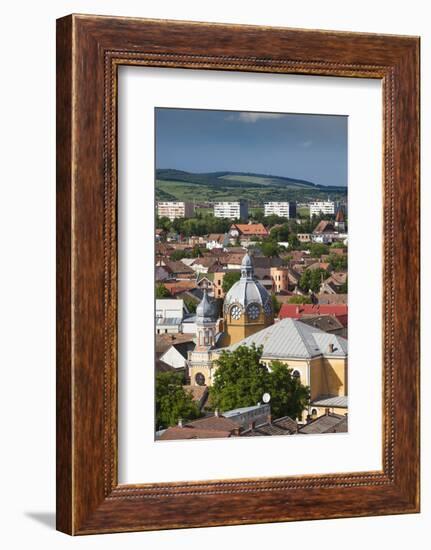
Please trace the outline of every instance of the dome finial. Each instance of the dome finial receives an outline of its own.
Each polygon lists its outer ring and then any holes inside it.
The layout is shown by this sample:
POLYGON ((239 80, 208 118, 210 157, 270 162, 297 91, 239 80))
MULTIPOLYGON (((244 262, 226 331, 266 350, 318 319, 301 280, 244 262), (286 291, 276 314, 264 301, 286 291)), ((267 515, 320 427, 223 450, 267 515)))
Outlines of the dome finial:
POLYGON ((198 305, 196 309, 196 322, 199 323, 212 322, 214 317, 214 307, 208 296, 207 288, 205 287, 203 290, 203 296, 201 301, 198 305))
POLYGON ((253 264, 252 259, 249 253, 247 252, 244 256, 241 263, 241 278, 244 279, 253 279, 253 264))

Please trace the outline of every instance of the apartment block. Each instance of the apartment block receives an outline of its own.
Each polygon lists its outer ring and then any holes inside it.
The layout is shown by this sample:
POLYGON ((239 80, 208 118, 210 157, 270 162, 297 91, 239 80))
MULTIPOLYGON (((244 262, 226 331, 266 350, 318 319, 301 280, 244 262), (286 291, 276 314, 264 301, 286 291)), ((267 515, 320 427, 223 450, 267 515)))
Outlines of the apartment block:
POLYGON ((233 219, 237 219, 248 220, 248 205, 247 201, 239 200, 241 201, 232 201, 214 202, 214 217, 221 218, 233 219))
POLYGON ((194 212, 194 208, 192 203, 186 202, 171 202, 157 202, 157 212, 159 217, 167 217, 172 221, 177 218, 182 218, 193 217, 194 212))
POLYGON ((335 203, 332 201, 316 201, 309 204, 310 214, 310 218, 314 215, 325 214, 333 215, 335 212, 335 203))
POLYGON ((276 215, 281 217, 290 218, 296 218, 296 202, 292 201, 285 201, 281 202, 266 202, 264 205, 264 216, 276 215))

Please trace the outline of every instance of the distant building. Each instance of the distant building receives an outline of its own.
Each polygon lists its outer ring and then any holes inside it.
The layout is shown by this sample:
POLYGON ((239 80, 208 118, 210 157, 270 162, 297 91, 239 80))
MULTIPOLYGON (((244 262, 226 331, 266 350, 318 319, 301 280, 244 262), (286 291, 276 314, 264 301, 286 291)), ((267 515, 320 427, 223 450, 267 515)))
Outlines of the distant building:
POLYGON ((309 233, 299 233, 298 232, 297 237, 300 243, 306 243, 311 242, 312 238, 312 235, 309 233))
POLYGON ((245 220, 248 219, 248 205, 247 201, 242 200, 238 201, 234 201, 214 202, 214 217, 220 218, 237 219, 241 219, 245 220))
POLYGON ((332 201, 317 201, 310 203, 309 207, 310 213, 310 218, 314 215, 326 214, 333 215, 335 212, 335 203, 332 201))
POLYGON ((342 209, 343 208, 339 208, 337 212, 334 225, 337 231, 342 232, 344 232, 346 228, 344 213, 342 209))
POLYGON ((266 202, 264 205, 264 216, 276 215, 281 217, 290 218, 296 218, 296 202, 292 201, 288 202, 287 200, 282 202, 266 202))
POLYGON ((174 334, 180 332, 184 313, 184 304, 183 300, 171 299, 156 299, 156 334, 174 334))
POLYGON ((269 233, 262 223, 258 223, 254 224, 251 223, 247 224, 233 224, 229 231, 230 238, 235 240, 239 239, 241 244, 246 246, 249 242, 267 237, 268 237, 269 233))
POLYGON ((302 321, 304 317, 327 316, 332 316, 337 319, 340 324, 344 327, 347 327, 348 315, 348 304, 283 304, 279 313, 279 319, 284 319, 288 318, 301 320, 302 321))
POLYGON ((172 221, 177 218, 183 218, 192 217, 194 213, 194 208, 192 203, 186 202, 175 202, 168 201, 164 202, 157 202, 157 212, 159 217, 167 217, 172 221))
POLYGON ((215 249, 213 248, 220 249, 224 249, 229 243, 229 238, 227 234, 209 234, 207 239, 206 248, 210 250, 215 249))

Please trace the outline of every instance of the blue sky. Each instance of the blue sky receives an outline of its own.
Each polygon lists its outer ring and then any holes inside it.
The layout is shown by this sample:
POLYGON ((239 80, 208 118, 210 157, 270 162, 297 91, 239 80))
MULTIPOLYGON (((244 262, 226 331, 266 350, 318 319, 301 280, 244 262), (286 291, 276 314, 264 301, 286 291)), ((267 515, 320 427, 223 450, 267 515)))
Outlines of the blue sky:
POLYGON ((347 185, 347 117, 343 116, 265 113, 251 112, 181 109, 155 108, 156 134, 156 167, 198 172, 228 171, 247 172, 284 176, 307 180, 320 185, 347 185))

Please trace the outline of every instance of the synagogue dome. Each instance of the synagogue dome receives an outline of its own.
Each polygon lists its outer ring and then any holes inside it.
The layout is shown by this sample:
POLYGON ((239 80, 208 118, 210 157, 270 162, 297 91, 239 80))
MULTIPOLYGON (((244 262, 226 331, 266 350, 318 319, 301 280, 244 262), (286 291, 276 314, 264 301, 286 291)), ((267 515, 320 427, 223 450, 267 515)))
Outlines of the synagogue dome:
POLYGON ((257 304, 261 306, 266 315, 272 315, 272 303, 271 296, 261 283, 254 278, 253 262, 251 256, 247 253, 244 257, 241 264, 241 278, 231 288, 226 295, 224 301, 224 310, 226 314, 230 307, 234 304, 238 305, 243 311, 247 310, 248 306, 252 304, 257 304))

